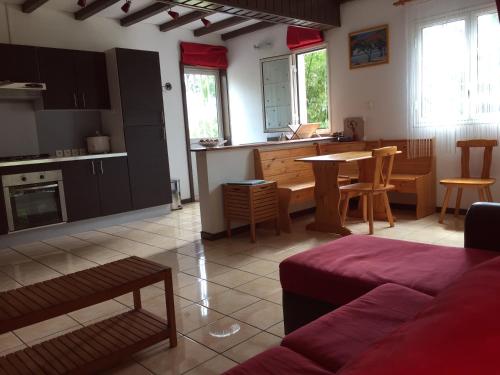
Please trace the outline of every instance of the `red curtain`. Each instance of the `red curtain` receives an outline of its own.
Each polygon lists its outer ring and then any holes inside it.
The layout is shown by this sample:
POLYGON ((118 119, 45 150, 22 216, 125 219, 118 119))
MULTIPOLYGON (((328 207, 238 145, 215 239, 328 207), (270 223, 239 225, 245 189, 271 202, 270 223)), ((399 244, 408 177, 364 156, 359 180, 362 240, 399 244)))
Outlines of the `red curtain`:
POLYGON ((290 26, 289 25, 287 33, 287 44, 289 49, 293 50, 306 47, 314 46, 314 45, 322 43, 324 40, 322 33, 320 30, 290 26))
POLYGON ((183 64, 203 67, 208 67, 221 69, 225 69, 228 67, 227 52, 227 48, 222 46, 216 46, 203 44, 193 43, 181 42, 181 61, 183 64))

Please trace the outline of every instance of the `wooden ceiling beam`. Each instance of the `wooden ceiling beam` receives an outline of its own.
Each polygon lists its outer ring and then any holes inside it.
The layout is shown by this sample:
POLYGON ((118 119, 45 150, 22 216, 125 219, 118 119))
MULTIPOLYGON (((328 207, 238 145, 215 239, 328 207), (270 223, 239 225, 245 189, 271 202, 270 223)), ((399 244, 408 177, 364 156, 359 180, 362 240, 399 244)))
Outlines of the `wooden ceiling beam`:
POLYGON ((173 29, 190 23, 196 21, 213 13, 214 12, 198 11, 193 11, 178 18, 167 22, 160 25, 159 26, 160 31, 165 32, 173 29))
POLYGON ((155 3, 129 15, 123 17, 120 21, 121 26, 127 27, 135 24, 149 18, 162 12, 170 9, 176 4, 165 2, 155 2, 155 3))
POLYGON ((276 25, 275 23, 265 22, 260 22, 229 32, 221 35, 222 40, 226 41, 227 40, 241 36, 250 33, 276 25))
POLYGON ((121 0, 96 0, 92 2, 92 3, 76 12, 74 14, 75 19, 80 20, 84 20, 111 6, 120 1, 121 0))
POLYGON ((249 19, 236 16, 234 16, 212 24, 210 26, 198 28, 199 29, 194 30, 194 35, 198 37, 212 33, 226 28, 231 27, 244 22, 246 23, 249 19))
POLYGON ((193 8, 199 10, 203 10, 229 14, 236 16, 268 22, 278 23, 320 29, 327 29, 340 26, 340 6, 341 0, 281 0, 277 1, 251 0, 216 0, 212 1, 190 0, 170 0, 182 6, 193 8))
POLYGON ((22 11, 25 13, 31 13, 47 2, 49 0, 26 0, 22 5, 22 11))

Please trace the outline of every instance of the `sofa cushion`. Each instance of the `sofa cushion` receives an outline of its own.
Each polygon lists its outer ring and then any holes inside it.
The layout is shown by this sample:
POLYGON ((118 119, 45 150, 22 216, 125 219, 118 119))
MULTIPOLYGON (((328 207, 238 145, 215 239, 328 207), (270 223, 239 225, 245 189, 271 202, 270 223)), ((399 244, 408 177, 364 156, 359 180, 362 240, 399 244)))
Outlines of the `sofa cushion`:
POLYGON ((461 375, 482 374, 489 375, 500 374, 500 358, 499 354, 500 332, 500 320, 498 314, 500 308, 500 257, 485 263, 468 272, 435 298, 429 307, 423 310, 416 319, 403 325, 397 330, 348 364, 341 370, 342 375, 387 375, 411 375, 416 374, 436 375, 446 374, 461 375))
POLYGON ((270 375, 275 374, 298 375, 327 375, 332 373, 322 368, 313 362, 299 354, 292 351, 284 347, 277 347, 268 350, 254 357, 224 373, 226 375, 270 375))
POLYGON ((398 328, 405 322, 411 319, 432 301, 433 297, 396 284, 385 284, 303 327, 286 336, 283 341, 282 345, 303 355, 331 371, 336 371, 352 358, 357 356, 367 349, 372 344, 398 328))
POLYGON ((379 238, 371 236, 351 235, 288 258, 280 264, 280 279, 284 291, 324 301, 337 306, 344 305, 380 285, 387 283, 395 283, 434 296, 467 270, 480 263, 497 256, 497 252, 491 251, 440 246, 379 238))

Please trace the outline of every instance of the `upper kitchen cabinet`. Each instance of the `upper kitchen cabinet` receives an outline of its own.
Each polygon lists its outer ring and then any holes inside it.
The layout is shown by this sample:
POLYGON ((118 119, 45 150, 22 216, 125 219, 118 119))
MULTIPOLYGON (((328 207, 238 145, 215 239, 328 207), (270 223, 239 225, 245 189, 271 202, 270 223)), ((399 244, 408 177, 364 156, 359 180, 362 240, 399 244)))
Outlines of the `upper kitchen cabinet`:
POLYGON ((118 72, 124 126, 164 126, 163 100, 162 93, 159 54, 156 52, 131 50, 127 49, 116 49, 116 60, 118 72))
POLYGON ((44 93, 44 109, 109 109, 109 98, 105 59, 105 55, 101 53, 49 48, 38 48, 38 56, 41 81, 47 84, 47 89, 44 93))
POLYGON ((23 82, 27 83, 36 82, 40 82, 40 78, 37 59, 37 49, 34 47, 18 45, 0 44, 0 81, 23 82))
POLYGON ((104 53, 95 52, 75 51, 75 60, 78 97, 80 106, 84 109, 108 109, 110 105, 106 66, 106 59, 104 53))

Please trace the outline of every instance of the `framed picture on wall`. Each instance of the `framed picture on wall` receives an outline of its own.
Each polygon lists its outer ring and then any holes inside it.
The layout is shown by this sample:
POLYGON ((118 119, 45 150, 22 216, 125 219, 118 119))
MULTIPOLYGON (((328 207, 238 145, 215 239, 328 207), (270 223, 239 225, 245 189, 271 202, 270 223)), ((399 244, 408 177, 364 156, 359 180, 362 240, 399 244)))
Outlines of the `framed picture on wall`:
POLYGON ((350 33, 349 36, 349 47, 350 69, 354 69, 358 68, 389 63, 389 25, 383 25, 350 33))

